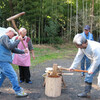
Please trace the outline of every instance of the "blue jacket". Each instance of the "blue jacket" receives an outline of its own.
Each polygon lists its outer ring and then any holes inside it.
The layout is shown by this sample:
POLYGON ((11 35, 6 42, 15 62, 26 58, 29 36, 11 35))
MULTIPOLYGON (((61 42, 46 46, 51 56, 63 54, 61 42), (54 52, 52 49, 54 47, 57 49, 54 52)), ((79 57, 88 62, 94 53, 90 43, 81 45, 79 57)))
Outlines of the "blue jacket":
POLYGON ((12 58, 11 51, 0 44, 0 61, 12 63, 12 58))
POLYGON ((11 52, 20 54, 24 54, 24 51, 22 50, 20 50, 17 48, 16 47, 20 41, 21 40, 17 40, 12 43, 10 41, 9 37, 6 35, 4 35, 0 37, 0 62, 5 62, 12 63, 12 57, 11 52))
POLYGON ((92 33, 89 32, 87 37, 84 31, 83 33, 80 34, 86 38, 86 39, 90 40, 94 40, 93 37, 92 33))

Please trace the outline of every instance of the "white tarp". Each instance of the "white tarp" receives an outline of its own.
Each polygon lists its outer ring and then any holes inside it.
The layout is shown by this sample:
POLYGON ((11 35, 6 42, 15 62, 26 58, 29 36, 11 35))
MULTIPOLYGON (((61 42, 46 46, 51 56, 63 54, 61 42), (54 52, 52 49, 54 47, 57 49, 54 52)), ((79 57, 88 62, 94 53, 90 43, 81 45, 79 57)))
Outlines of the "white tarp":
POLYGON ((6 28, 0 27, 0 37, 6 33, 6 28))
MULTIPOLYGON (((0 27, 0 37, 6 33, 6 28, 2 27, 0 27)), ((16 37, 15 35, 11 40, 12 41, 14 41, 16 37)))

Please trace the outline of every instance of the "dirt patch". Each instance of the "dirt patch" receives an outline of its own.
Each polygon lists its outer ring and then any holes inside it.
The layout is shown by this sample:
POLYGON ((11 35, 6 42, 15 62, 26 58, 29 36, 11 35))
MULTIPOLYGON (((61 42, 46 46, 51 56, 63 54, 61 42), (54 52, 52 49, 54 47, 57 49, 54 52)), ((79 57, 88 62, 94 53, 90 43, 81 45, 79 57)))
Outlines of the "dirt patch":
MULTIPOLYGON (((42 86, 43 82, 43 78, 42 75, 44 72, 46 67, 50 67, 50 66, 52 67, 54 63, 56 63, 60 66, 65 66, 63 67, 69 68, 73 60, 73 59, 68 58, 70 59, 63 58, 65 59, 57 59, 48 61, 44 63, 42 63, 36 66, 32 66, 31 69, 31 79, 33 83, 34 84, 30 84, 24 83, 20 84, 21 88, 22 86, 28 94, 28 96, 23 98, 16 98, 14 94, 14 91, 13 91, 10 83, 8 79, 5 80, 2 87, 0 89, 3 93, 0 94, 0 100, 100 100, 100 89, 97 85, 97 74, 94 78, 93 83, 93 87, 91 93, 91 98, 81 98, 77 97, 77 94, 81 92, 82 90, 83 92, 84 86, 84 77, 80 77, 81 73, 77 72, 74 72, 74 75, 68 75, 64 76, 64 79, 67 86, 65 89, 62 89, 61 96, 55 98, 47 97, 44 92, 45 92, 45 88, 42 86)), ((68 71, 67 73, 69 73, 68 71)), ((18 72, 17 73, 18 75, 18 72)))

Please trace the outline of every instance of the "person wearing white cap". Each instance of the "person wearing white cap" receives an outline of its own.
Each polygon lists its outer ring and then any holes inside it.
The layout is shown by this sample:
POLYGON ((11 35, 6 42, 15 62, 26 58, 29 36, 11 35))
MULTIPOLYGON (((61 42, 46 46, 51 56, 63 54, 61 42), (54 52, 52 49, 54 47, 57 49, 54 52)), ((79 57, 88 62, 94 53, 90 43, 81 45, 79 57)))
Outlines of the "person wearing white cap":
POLYGON ((8 27, 6 31, 6 34, 1 36, 0 39, 0 73, 1 71, 0 76, 0 87, 1 87, 6 77, 9 79, 12 85, 13 89, 15 92, 16 96, 20 96, 24 97, 22 96, 27 96, 27 93, 24 93, 23 88, 20 87, 18 82, 18 78, 16 73, 13 68, 11 64, 12 62, 12 57, 11 52, 17 53, 19 54, 23 54, 28 52, 27 49, 23 50, 17 49, 16 47, 18 44, 22 39, 22 37, 20 36, 18 36, 18 40, 17 40, 12 43, 10 40, 11 39, 16 35, 17 35, 17 33, 12 27, 8 27))
POLYGON ((12 32, 15 34, 13 35, 17 35, 17 33, 12 27, 8 27, 6 30, 6 33, 13 31, 12 32))
POLYGON ((85 54, 89 59, 90 59, 92 63, 91 64, 88 70, 88 73, 86 73, 85 80, 84 79, 85 83, 85 88, 84 92, 83 92, 79 94, 78 93, 78 97, 88 97, 91 91, 93 78, 96 74, 98 71, 100 76, 100 43, 98 43, 98 42, 85 39, 85 37, 80 34, 76 34, 73 40, 73 42, 76 46, 78 49, 78 51, 70 68, 70 71, 73 71, 73 69, 77 68, 81 61, 81 60, 85 54))

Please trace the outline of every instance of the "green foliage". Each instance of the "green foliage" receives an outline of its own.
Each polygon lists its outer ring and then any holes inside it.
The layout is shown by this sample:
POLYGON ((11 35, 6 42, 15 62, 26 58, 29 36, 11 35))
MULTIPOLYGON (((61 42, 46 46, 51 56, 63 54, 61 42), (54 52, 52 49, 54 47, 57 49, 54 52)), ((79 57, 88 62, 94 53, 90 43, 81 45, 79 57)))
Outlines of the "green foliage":
POLYGON ((45 26, 45 32, 47 32, 49 37, 55 37, 57 35, 59 26, 58 26, 57 22, 49 21, 48 25, 45 26))
POLYGON ((92 18, 93 16, 93 29, 92 29, 94 33, 92 33, 98 37, 98 36, 100 32, 100 9, 100 4, 99 0, 94 0, 94 9, 93 14, 91 17, 92 10, 93 0, 0 0, 0 26, 5 27, 12 26, 11 23, 12 22, 8 22, 5 20, 11 16, 24 11, 26 14, 16 19, 15 20, 16 24, 18 28, 23 27, 25 27, 28 31, 28 36, 30 36, 35 43, 40 43, 38 44, 47 43, 60 43, 65 42, 61 39, 63 38, 67 40, 64 41, 67 41, 72 40, 73 36, 77 33, 75 32, 82 32, 83 30, 84 25, 89 24, 87 25, 91 25, 92 18))
POLYGON ((59 44, 63 42, 61 37, 58 36, 59 30, 59 24, 58 24, 56 20, 56 22, 50 21, 49 22, 47 26, 46 24, 44 31, 46 32, 47 36, 48 38, 49 36, 48 41, 48 43, 53 44, 51 43, 58 44, 59 44))

